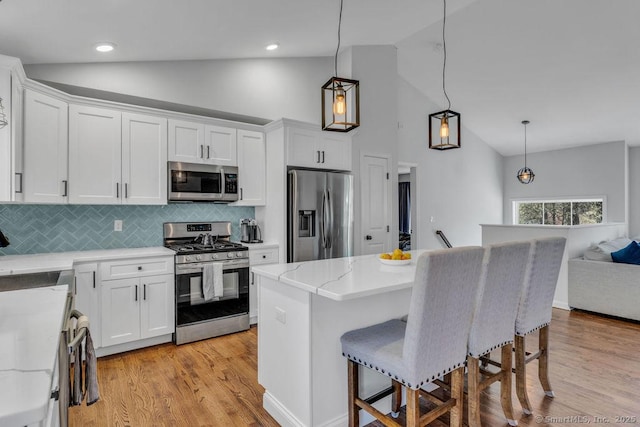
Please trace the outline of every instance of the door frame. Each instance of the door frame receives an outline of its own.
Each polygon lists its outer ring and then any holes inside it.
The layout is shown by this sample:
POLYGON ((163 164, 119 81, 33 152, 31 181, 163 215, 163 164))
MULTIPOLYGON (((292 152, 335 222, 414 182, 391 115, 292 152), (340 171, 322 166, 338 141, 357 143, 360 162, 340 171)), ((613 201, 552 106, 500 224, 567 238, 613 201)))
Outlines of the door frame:
POLYGON ((410 181, 411 212, 411 246, 412 250, 419 249, 419 229, 420 223, 418 220, 419 216, 418 214, 419 208, 418 197, 419 199, 417 172, 418 164, 413 162, 407 162, 399 160, 397 164, 398 170, 398 176, 401 168, 409 169, 410 181))

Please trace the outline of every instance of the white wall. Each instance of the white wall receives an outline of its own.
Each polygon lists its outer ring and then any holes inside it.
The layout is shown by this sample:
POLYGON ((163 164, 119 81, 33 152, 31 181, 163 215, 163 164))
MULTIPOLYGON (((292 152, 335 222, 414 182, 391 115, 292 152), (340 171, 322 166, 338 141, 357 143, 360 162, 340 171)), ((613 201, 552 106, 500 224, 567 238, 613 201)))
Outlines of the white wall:
POLYGON ((462 136, 461 148, 443 151, 432 150, 428 149, 428 115, 442 109, 429 100, 405 80, 400 78, 398 84, 398 115, 399 119, 398 142, 398 160, 417 164, 416 173, 417 198, 416 217, 411 220, 418 223, 417 227, 418 233, 417 240, 420 248, 430 249, 444 247, 433 232, 437 229, 442 229, 453 246, 474 245, 481 244, 481 223, 502 223, 502 156, 464 127, 464 111, 461 112, 462 136))
POLYGON ((257 59, 112 63, 25 65, 26 75, 31 78, 142 97, 268 119, 277 119, 283 117, 320 124, 321 87, 333 74, 333 57, 311 58, 257 59))
POLYGON ((527 154, 527 164, 535 173, 534 183, 524 185, 517 180, 516 173, 523 165, 523 155, 506 157, 504 163, 504 224, 512 224, 512 200, 522 198, 549 198, 605 196, 607 203, 607 222, 627 222, 627 187, 626 183, 627 149, 625 142, 621 141, 561 150, 527 154))
POLYGON ((558 308, 569 309, 568 300, 568 260, 582 256, 587 248, 602 241, 624 236, 626 232, 626 224, 622 223, 602 224, 575 226, 513 225, 482 225, 482 245, 488 245, 503 242, 551 237, 563 237, 567 239, 562 263, 554 296, 553 306, 558 308))
POLYGON ((353 148, 352 157, 352 169, 354 177, 354 185, 356 196, 354 200, 354 216, 356 220, 356 226, 354 232, 354 252, 358 254, 362 253, 361 247, 364 237, 362 231, 359 227, 361 215, 360 184, 360 160, 362 155, 378 155, 390 157, 391 161, 389 172, 391 181, 389 202, 391 247, 386 250, 391 250, 397 246, 398 236, 397 179, 397 90, 396 86, 397 76, 396 48, 392 46, 356 46, 350 49, 351 77, 360 81, 360 108, 361 126, 354 131, 351 131, 353 148))
POLYGON ((640 147, 630 147, 628 155, 629 160, 628 167, 628 176, 629 186, 628 190, 629 198, 629 214, 628 218, 629 236, 633 238, 640 236, 640 147))

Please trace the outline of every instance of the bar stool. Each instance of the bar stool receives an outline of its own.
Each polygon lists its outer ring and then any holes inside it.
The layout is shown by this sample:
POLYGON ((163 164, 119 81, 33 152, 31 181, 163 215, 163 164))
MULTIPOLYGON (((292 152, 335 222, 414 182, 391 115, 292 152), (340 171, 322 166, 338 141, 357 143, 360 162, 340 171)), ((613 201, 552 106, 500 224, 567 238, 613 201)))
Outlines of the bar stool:
POLYGON ((552 316, 552 306, 565 246, 566 239, 561 237, 534 240, 531 250, 529 267, 525 279, 515 324, 515 358, 516 392, 525 414, 531 414, 532 412, 526 389, 526 364, 538 359, 538 377, 547 397, 555 397, 549 381, 548 363, 549 341, 549 326, 552 316), (539 340, 538 350, 532 354, 526 353, 525 346, 525 336, 539 329, 539 340))
POLYGON ((531 248, 531 241, 520 241, 486 246, 483 270, 478 291, 475 309, 468 342, 467 374, 468 424, 471 427, 481 426, 480 415, 480 393, 496 381, 500 381, 500 392, 502 408, 510 426, 516 426, 517 422, 514 417, 511 395, 512 344, 514 340, 514 326, 531 248), (480 367, 480 358, 497 349, 501 349, 500 372, 494 373, 480 367))
POLYGON ((463 247, 423 253, 418 260, 407 321, 396 319, 364 328, 347 332, 341 337, 342 353, 348 360, 348 391, 349 425, 353 427, 359 426, 359 410, 363 409, 385 424, 391 426, 399 426, 395 420, 374 408, 371 403, 392 393, 392 415, 397 415, 400 409, 402 387, 406 388, 406 412, 407 426, 421 426, 426 425, 445 413, 449 413, 451 426, 462 426, 464 370, 471 319, 482 268, 484 249, 480 247, 463 247), (358 368, 360 364, 391 378, 392 385, 385 393, 377 394, 375 400, 360 398, 358 387, 358 368), (449 399, 442 400, 420 388, 430 383, 451 372, 451 390, 449 399), (436 408, 421 416, 419 406, 419 398, 421 394, 435 404, 436 408))

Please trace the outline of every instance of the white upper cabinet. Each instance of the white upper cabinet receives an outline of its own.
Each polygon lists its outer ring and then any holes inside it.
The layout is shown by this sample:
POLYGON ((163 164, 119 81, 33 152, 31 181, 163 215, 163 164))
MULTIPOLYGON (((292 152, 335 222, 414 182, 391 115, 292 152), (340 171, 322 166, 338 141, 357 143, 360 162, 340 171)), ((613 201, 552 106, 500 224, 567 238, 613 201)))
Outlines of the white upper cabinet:
POLYGON ((223 127, 210 125, 205 125, 205 137, 204 162, 209 163, 226 166, 238 166, 237 155, 237 130, 234 128, 223 127))
POLYGON ((168 144, 169 148, 168 160, 172 161, 193 163, 214 164, 226 166, 237 166, 237 133, 235 128, 223 127, 188 121, 170 119, 168 122, 169 136, 168 144))
POLYGON ((286 129, 287 135, 287 165, 294 166, 336 170, 351 170, 351 140, 349 136, 330 132, 305 128, 289 127, 286 129))
MULTIPOLYGON (((25 90, 24 107, 24 130, 23 149, 24 165, 22 179, 22 190, 25 202, 51 203, 65 203, 68 195, 68 169, 67 165, 68 135, 68 107, 67 103, 52 97, 29 90, 25 90)), ((19 191, 20 182, 17 186, 19 191)))
POLYGON ((121 113, 115 110, 79 105, 70 105, 69 110, 69 202, 75 204, 119 204, 122 191, 121 185, 122 164, 121 123, 121 113))
POLYGON ((145 115, 126 113, 108 109, 86 106, 70 105, 69 158, 69 172, 70 176, 69 201, 75 204, 166 204, 167 178, 167 127, 165 119, 145 115))
POLYGON ((260 132, 241 130, 237 130, 237 137, 238 176, 239 200, 233 205, 250 206, 262 206, 266 204, 266 151, 264 134, 260 132))
POLYGON ((196 163, 201 163, 204 156, 204 124, 187 121, 168 119, 168 157, 169 161, 196 163))
POLYGON ((121 197, 122 203, 129 204, 167 204, 167 119, 138 114, 122 113, 122 179, 123 193, 121 197))

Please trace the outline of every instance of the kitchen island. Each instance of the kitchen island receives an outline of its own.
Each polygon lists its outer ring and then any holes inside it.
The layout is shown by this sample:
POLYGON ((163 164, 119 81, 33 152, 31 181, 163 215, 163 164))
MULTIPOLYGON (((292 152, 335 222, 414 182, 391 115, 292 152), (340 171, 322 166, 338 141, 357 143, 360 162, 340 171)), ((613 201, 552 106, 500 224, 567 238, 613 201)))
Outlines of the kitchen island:
POLYGON ((55 407, 55 401, 51 399, 51 391, 57 387, 57 356, 67 299, 68 285, 62 285, 4 292, 0 292, 0 385, 0 425, 5 426, 45 425, 45 419, 54 419, 59 416, 55 407))
MULTIPOLYGON (((376 255, 370 255, 284 264, 258 266, 251 268, 258 280, 259 323, 258 340, 258 381, 264 387, 263 406, 283 426, 347 426, 347 363, 341 352, 340 336, 347 331, 403 316, 408 313, 417 257, 425 251, 412 251, 412 263, 402 266, 383 265, 376 255)), ((386 388, 390 383, 388 377, 364 369, 361 376, 361 395, 367 396, 386 388)), ((390 397, 374 405, 384 412, 390 411, 390 397)), ((361 416, 361 424, 370 422, 373 418, 361 416)))

